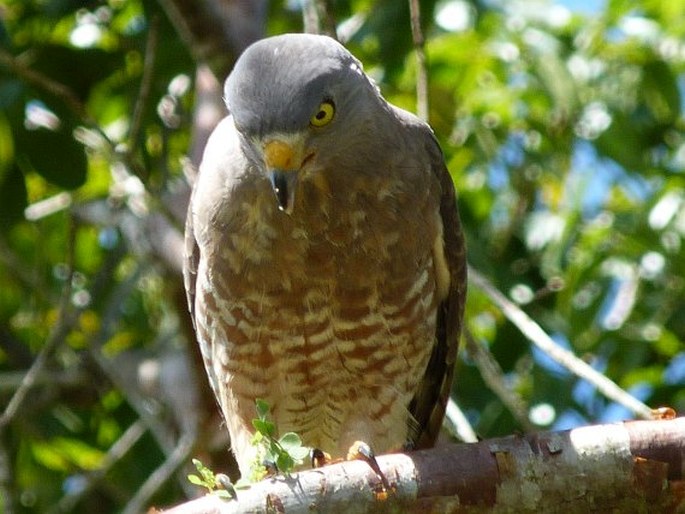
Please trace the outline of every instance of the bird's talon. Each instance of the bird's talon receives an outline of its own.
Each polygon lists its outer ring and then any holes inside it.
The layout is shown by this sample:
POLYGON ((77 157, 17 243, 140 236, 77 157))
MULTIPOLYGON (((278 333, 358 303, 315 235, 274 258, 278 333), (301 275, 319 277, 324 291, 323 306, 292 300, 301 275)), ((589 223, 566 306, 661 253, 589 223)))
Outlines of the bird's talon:
POLYGON ((310 453, 311 465, 312 468, 319 468, 331 463, 331 455, 318 448, 312 448, 310 453))
POLYGON ((393 490, 388 481, 385 475, 380 468, 373 450, 368 444, 362 441, 355 441, 348 450, 347 460, 361 460, 367 463, 374 472, 380 481, 382 487, 376 494, 377 499, 382 500, 387 499, 388 494, 393 490))
POLYGON ((375 454, 371 447, 366 443, 362 441, 355 441, 351 446, 348 451, 347 460, 363 460, 367 462, 371 461, 375 462, 375 454))
POLYGON ((264 468, 266 473, 265 477, 270 477, 275 475, 278 474, 278 468, 276 464, 276 463, 270 460, 265 459, 262 461, 262 465, 264 468))

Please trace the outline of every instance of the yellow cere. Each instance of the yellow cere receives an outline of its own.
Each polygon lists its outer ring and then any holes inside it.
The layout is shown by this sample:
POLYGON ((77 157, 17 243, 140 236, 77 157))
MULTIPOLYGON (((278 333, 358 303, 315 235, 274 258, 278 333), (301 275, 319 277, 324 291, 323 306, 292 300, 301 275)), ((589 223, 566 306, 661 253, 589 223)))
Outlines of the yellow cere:
POLYGON ((286 170, 292 168, 293 164, 293 150, 291 146, 286 143, 279 140, 271 140, 265 145, 264 150, 265 160, 268 167, 286 170))
POLYGON ((316 113, 310 118, 310 122, 312 126, 317 127, 322 127, 326 125, 331 122, 334 116, 335 112, 335 107, 332 101, 326 100, 320 104, 318 108, 316 113))

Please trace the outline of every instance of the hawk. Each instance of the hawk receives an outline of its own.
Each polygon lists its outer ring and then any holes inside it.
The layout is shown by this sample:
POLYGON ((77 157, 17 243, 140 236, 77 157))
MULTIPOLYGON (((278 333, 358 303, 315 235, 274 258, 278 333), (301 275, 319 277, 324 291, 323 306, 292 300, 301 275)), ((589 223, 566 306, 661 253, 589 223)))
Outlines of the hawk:
POLYGON ((208 376, 223 413, 241 474, 248 475, 256 450, 251 444, 256 398, 266 399, 278 430, 298 432, 305 444, 339 458, 357 439, 366 442, 377 452, 432 446, 438 433, 450 391, 465 300, 466 280, 465 248, 453 183, 431 129, 417 117, 388 103, 354 56, 332 38, 316 35, 288 34, 257 41, 240 56, 225 84, 225 100, 229 112, 208 140, 187 215, 184 275, 189 305, 208 376))

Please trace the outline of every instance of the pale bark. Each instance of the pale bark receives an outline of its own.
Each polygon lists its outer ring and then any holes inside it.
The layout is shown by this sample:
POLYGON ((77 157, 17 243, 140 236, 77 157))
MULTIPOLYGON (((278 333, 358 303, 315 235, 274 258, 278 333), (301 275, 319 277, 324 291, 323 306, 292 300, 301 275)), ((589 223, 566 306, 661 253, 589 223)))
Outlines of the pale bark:
POLYGON ((479 512, 512 513, 538 512, 551 513, 621 512, 681 512, 685 507, 683 480, 685 464, 685 417, 670 420, 640 421, 584 427, 568 431, 511 436, 469 444, 457 444, 411 453, 380 456, 378 461, 392 489, 385 495, 380 480, 366 463, 360 461, 346 462, 296 474, 289 478, 279 477, 266 480, 238 493, 238 501, 224 501, 210 495, 166 511, 170 514, 210 514, 285 512, 289 514, 320 512, 363 513, 404 512, 475 513, 479 512))

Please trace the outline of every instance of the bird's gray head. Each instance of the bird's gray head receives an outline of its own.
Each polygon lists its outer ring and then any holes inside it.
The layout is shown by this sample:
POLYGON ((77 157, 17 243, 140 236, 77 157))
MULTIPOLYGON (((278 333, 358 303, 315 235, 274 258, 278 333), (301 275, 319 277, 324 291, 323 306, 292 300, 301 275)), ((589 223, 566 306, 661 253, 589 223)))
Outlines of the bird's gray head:
POLYGON ((329 37, 309 34, 287 34, 261 40, 247 48, 238 60, 225 85, 225 101, 237 127, 255 160, 264 164, 264 168, 272 183, 280 208, 288 213, 292 210, 298 178, 333 161, 333 157, 344 151, 346 144, 362 135, 364 122, 383 109, 384 103, 373 84, 363 72, 360 62, 337 42, 329 37))

